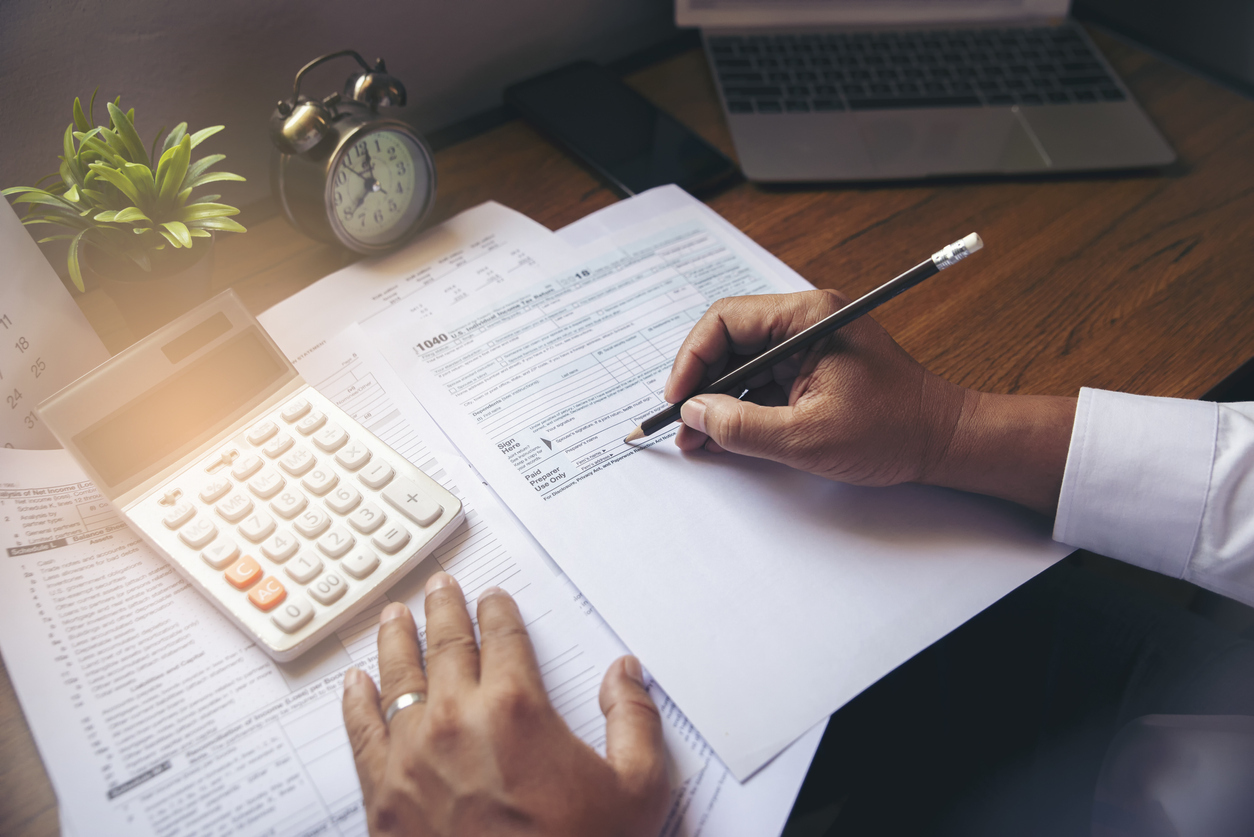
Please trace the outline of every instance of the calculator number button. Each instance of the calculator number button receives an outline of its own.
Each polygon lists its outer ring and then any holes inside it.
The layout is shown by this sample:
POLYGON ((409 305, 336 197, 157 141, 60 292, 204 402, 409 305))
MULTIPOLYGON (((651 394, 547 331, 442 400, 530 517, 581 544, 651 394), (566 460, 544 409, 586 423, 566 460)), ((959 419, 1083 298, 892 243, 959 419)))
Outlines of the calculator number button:
POLYGON ((308 436, 316 431, 326 423, 326 415, 318 411, 311 411, 295 425, 296 430, 303 435, 308 436))
POLYGON ((339 558, 355 545, 355 538, 348 530, 341 526, 332 526, 317 542, 317 546, 322 553, 333 559, 339 558))
POLYGON ((354 529, 363 534, 369 534, 379 528, 386 519, 386 514, 377 506, 366 501, 348 516, 348 520, 354 529))
POLYGON ((287 433, 279 433, 264 445, 262 451, 269 459, 274 459, 286 452, 292 446, 293 442, 292 438, 287 433))
POLYGON ((246 433, 246 439, 252 446, 260 446, 277 433, 278 429, 276 424, 270 420, 266 420, 257 424, 246 433))
POLYGON ((393 470, 386 462, 378 461, 364 468, 359 476, 360 480, 371 489, 378 490, 390 482, 394 474, 393 470))
POLYGON ((307 475, 302 481, 304 487, 317 496, 325 495, 338 481, 338 475, 332 470, 325 468, 316 468, 307 475))
POLYGON ((276 525, 274 519, 264 511, 257 510, 242 521, 239 525, 240 532, 245 538, 254 543, 259 543, 267 538, 275 531, 276 525))
POLYGON ((370 550, 362 548, 354 551, 340 562, 340 566, 351 576, 357 579, 364 579, 378 567, 380 562, 376 554, 370 550))
POLYGON ((337 462, 347 470, 355 472, 369 461, 371 457, 371 451, 361 442, 354 441, 341 449, 335 456, 337 462))
POLYGON ((262 544, 261 550, 265 556, 276 563, 281 563, 292 557, 297 551, 299 544, 296 537, 282 530, 278 530, 262 544))
POLYGON ((243 456, 236 460, 231 470, 232 477, 237 480, 242 481, 247 479, 261 469, 263 462, 261 458, 255 454, 250 453, 243 456))
POLYGON ((428 526, 440 518, 443 512, 443 507, 430 498, 415 482, 399 477, 381 492, 385 501, 411 521, 423 527, 428 526))
POLYGON ((204 549, 201 554, 202 559, 210 566, 217 570, 222 570, 234 562, 239 553, 235 543, 229 539, 223 538, 204 549))
POLYGON ((315 444, 323 450, 329 453, 333 453, 345 445, 348 440, 347 432, 334 423, 328 423, 312 437, 315 444))
POLYGON ((166 527, 172 530, 178 529, 194 517, 196 513, 196 508, 186 501, 179 501, 174 504, 166 513, 163 518, 163 522, 166 527))
POLYGON ((269 499, 281 490, 285 484, 284 478, 272 468, 266 468, 256 475, 249 483, 249 489, 256 496, 262 499, 269 499))
POLYGON ((289 489, 278 495, 270 504, 271 508, 281 517, 290 520, 302 511, 307 506, 307 499, 304 494, 296 490, 289 489))
POLYGON ((410 541, 410 534, 405 528, 392 524, 382 528, 371 538, 371 542, 379 549, 389 555, 393 555, 405 546, 410 541))
POLYGON ((225 576, 228 582, 236 588, 242 590, 246 589, 258 580, 263 574, 260 566, 256 560, 250 556, 245 555, 238 561, 225 571, 225 576))
POLYGON ((251 590, 248 595, 249 601, 262 612, 268 612, 280 604, 286 597, 286 590, 276 577, 269 576, 251 590))
POLYGON ((287 598, 271 617, 275 625, 285 632, 291 634, 296 632, 310 621, 314 614, 314 608, 307 600, 297 594, 293 594, 287 598))
POLYGON ((307 588, 310 595, 318 602, 324 605, 330 605, 343 596, 347 589, 347 583, 334 572, 328 572, 307 588))
POLYGON ((349 484, 342 484, 333 490, 326 500, 327 505, 336 513, 343 515, 353 510, 361 500, 361 493, 349 484))
POLYGON ((310 404, 305 398, 298 398, 288 403, 283 409, 281 413, 281 418, 289 424, 299 419, 307 413, 310 409, 310 404))
POLYGON ((219 515, 229 522, 236 523, 249 514, 253 507, 253 502, 247 495, 239 491, 235 491, 222 500, 217 506, 217 511, 219 515))
POLYGON ((185 527, 179 533, 180 539, 190 548, 199 549, 211 542, 217 534, 217 528, 208 517, 201 517, 185 527))
POLYGON ((297 517, 293 524, 299 533, 307 538, 314 539, 323 533, 331 523, 329 515, 316 506, 309 508, 297 517))
POLYGON ((295 581, 301 584, 307 584, 319 575, 323 567, 322 561, 317 555, 307 552, 303 552, 285 567, 285 572, 295 581))
POLYGON ((228 492, 231 488, 233 484, 230 480, 224 477, 216 477, 205 484, 201 489, 199 493, 199 497, 201 501, 210 504, 215 502, 228 492))
POLYGON ((303 448, 296 448, 279 460, 280 465, 288 474, 298 477, 309 471, 316 463, 315 457, 307 450, 303 448))

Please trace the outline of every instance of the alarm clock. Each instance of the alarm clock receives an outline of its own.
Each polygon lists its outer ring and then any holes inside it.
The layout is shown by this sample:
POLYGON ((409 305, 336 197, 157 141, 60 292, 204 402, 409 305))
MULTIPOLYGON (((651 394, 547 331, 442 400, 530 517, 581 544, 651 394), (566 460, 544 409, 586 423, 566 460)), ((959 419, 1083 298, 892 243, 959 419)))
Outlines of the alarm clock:
POLYGON ((378 108, 404 106, 407 93, 398 79, 388 73, 381 58, 372 67, 353 49, 326 54, 306 64, 296 75, 291 98, 280 101, 270 119, 270 136, 277 150, 271 169, 271 187, 283 214, 296 229, 316 239, 337 243, 364 254, 386 251, 404 243, 417 232, 435 200, 436 174, 432 153, 423 138, 408 123, 380 115, 378 108), (343 94, 334 93, 320 100, 300 95, 301 79, 313 68, 340 57, 353 57, 362 68, 348 77, 343 94))

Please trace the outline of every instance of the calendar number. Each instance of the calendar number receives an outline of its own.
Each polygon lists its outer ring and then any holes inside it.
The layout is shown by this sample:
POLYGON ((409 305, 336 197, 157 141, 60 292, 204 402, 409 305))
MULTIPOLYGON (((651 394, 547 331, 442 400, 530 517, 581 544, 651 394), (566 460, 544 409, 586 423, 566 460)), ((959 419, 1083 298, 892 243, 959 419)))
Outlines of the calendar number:
POLYGON ((30 367, 35 378, 39 378, 44 371, 46 371, 46 365, 42 358, 36 358, 34 363, 30 367))
POLYGON ((29 341, 24 337, 19 337, 14 345, 22 354, 29 348, 29 341))
POLYGON ((11 395, 6 396, 6 401, 10 409, 14 409, 18 406, 18 402, 21 400, 22 396, 21 392, 15 388, 11 395))

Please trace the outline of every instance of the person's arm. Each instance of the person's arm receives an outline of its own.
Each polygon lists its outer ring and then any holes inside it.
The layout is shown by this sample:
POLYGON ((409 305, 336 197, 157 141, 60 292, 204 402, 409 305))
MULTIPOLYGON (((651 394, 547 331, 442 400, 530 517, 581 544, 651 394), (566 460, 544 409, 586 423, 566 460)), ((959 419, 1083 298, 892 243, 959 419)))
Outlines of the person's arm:
POLYGON ((372 835, 548 835, 552 837, 655 837, 665 817, 669 791, 660 717, 644 686, 640 664, 633 656, 612 663, 601 686, 600 703, 606 718, 606 758, 602 758, 573 734, 549 701, 525 626, 513 598, 497 587, 480 593, 477 611, 481 640, 478 644, 462 591, 452 576, 438 571, 426 584, 427 667, 424 673, 415 622, 405 605, 392 602, 382 612, 378 640, 381 695, 366 673, 352 668, 346 673, 343 710, 372 835), (389 721, 384 713, 399 696, 418 694, 423 699, 399 710, 389 721))

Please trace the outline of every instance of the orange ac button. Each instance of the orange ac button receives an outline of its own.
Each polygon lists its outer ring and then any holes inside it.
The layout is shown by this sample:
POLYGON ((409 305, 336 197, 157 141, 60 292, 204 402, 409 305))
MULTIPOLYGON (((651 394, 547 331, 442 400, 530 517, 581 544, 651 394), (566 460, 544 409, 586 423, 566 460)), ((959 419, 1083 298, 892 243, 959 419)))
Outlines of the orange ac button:
POLYGON ((286 596, 286 591, 282 584, 273 576, 269 576, 249 592, 248 597, 251 603, 261 611, 268 612, 284 600, 286 596))
POLYGON ((225 576, 229 583, 236 588, 242 590, 246 589, 262 576, 262 569, 256 560, 248 555, 243 555, 241 559, 225 571, 225 576))

